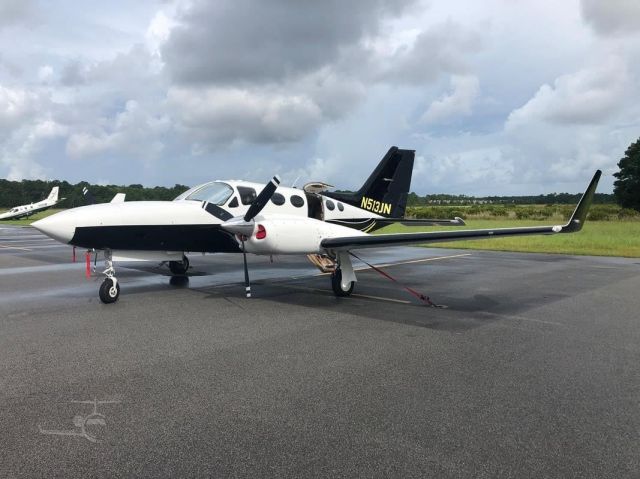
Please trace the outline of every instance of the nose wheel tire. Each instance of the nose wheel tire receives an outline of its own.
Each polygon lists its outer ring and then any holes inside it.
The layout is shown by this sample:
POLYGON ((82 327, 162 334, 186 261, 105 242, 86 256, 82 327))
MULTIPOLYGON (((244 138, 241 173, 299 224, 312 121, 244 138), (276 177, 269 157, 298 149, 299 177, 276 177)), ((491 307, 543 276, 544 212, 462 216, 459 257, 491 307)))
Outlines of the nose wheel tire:
POLYGON ((187 257, 183 256, 183 261, 169 261, 169 268, 172 274, 179 275, 184 275, 187 271, 189 267, 189 261, 187 257))
POLYGON ((99 296, 101 301, 106 304, 114 303, 118 300, 120 293, 120 287, 119 283, 115 282, 110 278, 106 278, 101 285, 99 291, 99 296))
POLYGON ((339 297, 343 297, 348 296, 352 293, 354 286, 354 282, 352 281, 348 284, 348 288, 344 289, 342 285, 342 271, 338 267, 331 275, 331 284, 335 295, 339 297))

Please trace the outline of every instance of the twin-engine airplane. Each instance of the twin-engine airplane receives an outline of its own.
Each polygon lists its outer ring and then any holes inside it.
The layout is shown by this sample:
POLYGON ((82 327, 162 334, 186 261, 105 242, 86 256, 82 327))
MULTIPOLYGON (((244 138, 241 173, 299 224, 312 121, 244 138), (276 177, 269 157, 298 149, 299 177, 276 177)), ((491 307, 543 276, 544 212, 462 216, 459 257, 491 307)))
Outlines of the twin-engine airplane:
POLYGON ((27 217, 38 212, 43 211, 54 206, 65 199, 65 198, 58 200, 59 190, 59 186, 54 186, 47 198, 39 202, 14 207, 10 210, 0 215, 0 220, 18 219, 23 217, 27 217))
POLYGON ((356 278, 352 265, 350 251, 365 248, 392 246, 492 237, 575 232, 581 230, 594 195, 601 172, 597 171, 567 225, 370 235, 371 231, 393 223, 413 225, 464 225, 463 220, 407 220, 404 216, 413 167, 414 151, 392 147, 362 187, 355 193, 327 192, 325 183, 308 183, 302 190, 278 186, 280 181, 277 175, 266 185, 237 181, 215 181, 194 187, 172 201, 132 202, 100 204, 70 209, 33 223, 34 227, 58 241, 91 250, 103 250, 105 258, 105 279, 98 294, 104 303, 116 302, 121 292, 115 274, 113 262, 134 260, 167 261, 173 274, 185 274, 189 264, 185 252, 243 252, 246 293, 251 297, 246 253, 266 255, 281 254, 311 254, 327 256, 336 264, 331 277, 331 285, 336 296, 351 295, 356 278))

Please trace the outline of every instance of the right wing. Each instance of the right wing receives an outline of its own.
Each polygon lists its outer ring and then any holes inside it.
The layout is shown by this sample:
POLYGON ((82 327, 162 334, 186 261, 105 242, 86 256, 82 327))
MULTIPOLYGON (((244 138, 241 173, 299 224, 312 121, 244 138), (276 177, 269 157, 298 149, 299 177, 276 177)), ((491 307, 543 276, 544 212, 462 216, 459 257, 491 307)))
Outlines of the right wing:
POLYGON ((593 199, 598 182, 601 176, 601 171, 597 170, 594 176, 567 224, 563 225, 523 227, 450 231, 443 231, 420 233, 407 233, 372 235, 350 236, 326 238, 321 241, 321 247, 329 251, 346 251, 354 249, 370 248, 384 246, 393 246, 441 242, 498 237, 566 233, 573 233, 581 230, 593 199))

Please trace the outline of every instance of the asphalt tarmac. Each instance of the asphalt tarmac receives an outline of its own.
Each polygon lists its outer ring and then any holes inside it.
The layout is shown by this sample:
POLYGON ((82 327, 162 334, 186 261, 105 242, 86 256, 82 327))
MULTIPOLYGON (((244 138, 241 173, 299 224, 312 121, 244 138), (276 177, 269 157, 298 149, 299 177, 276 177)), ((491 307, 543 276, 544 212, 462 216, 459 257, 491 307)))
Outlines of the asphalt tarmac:
POLYGON ((241 255, 192 255, 188 279, 170 280, 166 266, 133 263, 116 267, 123 291, 117 304, 104 305, 98 300, 99 273, 86 280, 83 252, 78 252, 78 263, 71 263, 72 249, 51 241, 32 229, 0 226, 0 477, 433 477, 640 478, 640 259, 630 259, 412 248, 361 251, 360 257, 375 264, 394 263, 383 270, 445 308, 430 308, 388 279, 369 269, 361 270, 353 297, 334 298, 328 280, 302 257, 249 258, 254 298, 245 299, 241 255))

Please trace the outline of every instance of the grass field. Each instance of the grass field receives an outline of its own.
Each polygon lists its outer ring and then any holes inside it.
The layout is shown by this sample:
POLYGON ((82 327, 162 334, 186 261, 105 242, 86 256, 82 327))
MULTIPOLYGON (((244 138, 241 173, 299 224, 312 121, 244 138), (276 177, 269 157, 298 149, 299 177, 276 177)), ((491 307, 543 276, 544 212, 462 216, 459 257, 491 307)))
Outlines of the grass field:
MULTIPOLYGON (((582 231, 571 234, 543 235, 535 236, 498 238, 430 244, 429 247, 473 249, 503 251, 556 253, 562 254, 608 256, 640 257, 640 221, 587 221, 582 231)), ((566 220, 557 223, 553 221, 513 220, 489 220, 469 219, 464 229, 475 229, 563 224, 566 220)), ((425 231, 425 228, 406 227, 395 225, 380 229, 378 233, 409 232, 425 231)), ((452 228, 435 227, 426 231, 435 231, 452 228)))

